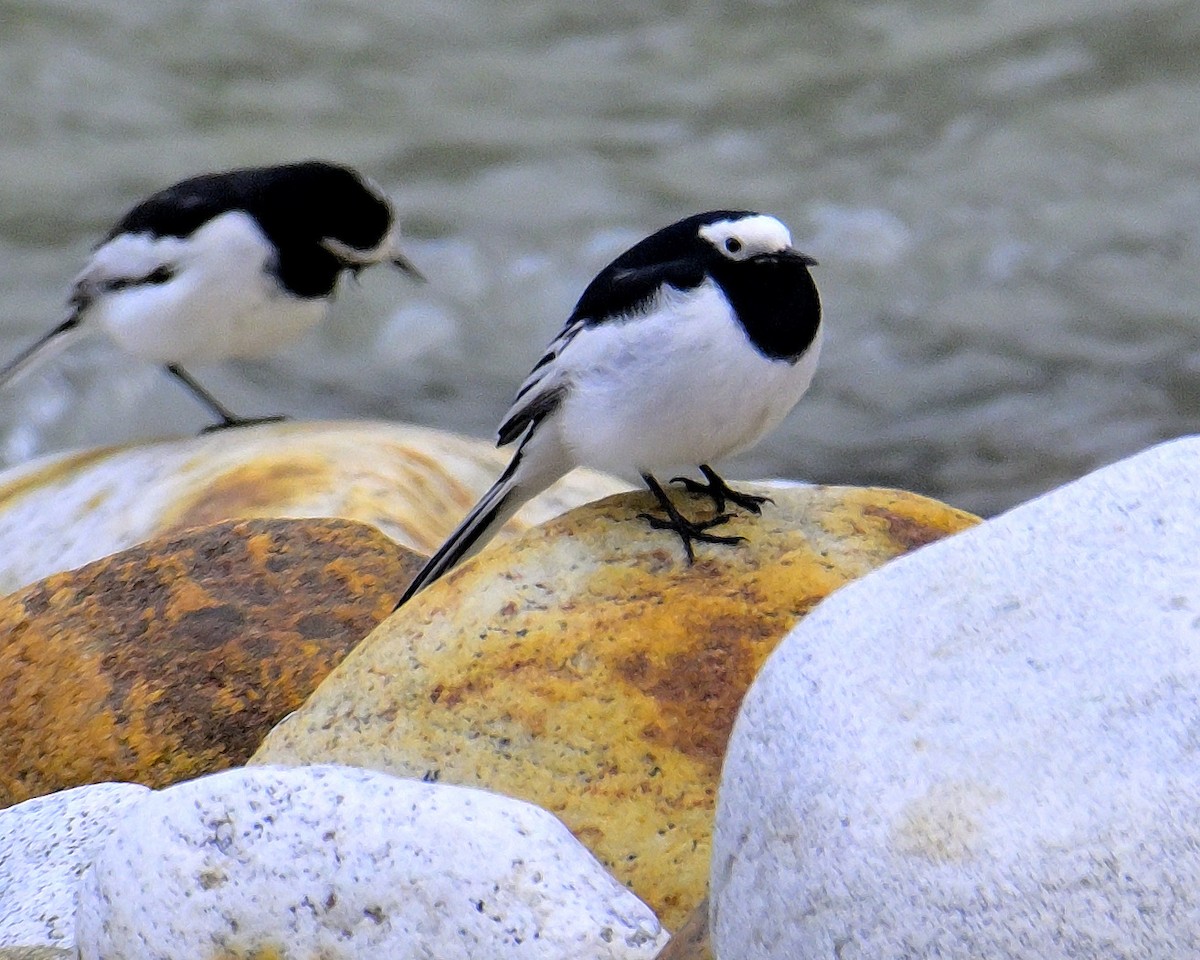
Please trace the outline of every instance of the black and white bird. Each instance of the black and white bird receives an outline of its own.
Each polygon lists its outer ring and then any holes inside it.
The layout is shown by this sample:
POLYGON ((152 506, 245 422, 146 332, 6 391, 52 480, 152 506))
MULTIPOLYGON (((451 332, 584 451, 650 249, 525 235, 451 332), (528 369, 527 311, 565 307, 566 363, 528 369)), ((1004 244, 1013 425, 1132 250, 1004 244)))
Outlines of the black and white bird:
POLYGON ((776 217, 748 211, 719 210, 688 217, 642 240, 603 269, 585 290, 563 328, 521 386, 498 431, 499 445, 517 444, 509 466, 411 583, 398 606, 478 549, 526 501, 578 465, 618 472, 637 469, 666 516, 641 515, 655 528, 672 530, 681 538, 689 563, 694 559, 692 542, 733 543, 741 539, 707 532, 731 517, 722 512, 728 502, 758 514, 766 498, 732 491, 708 463, 747 448, 780 423, 809 387, 817 364, 821 340, 821 304, 808 268, 817 262, 794 248, 788 228, 776 217), (710 520, 692 521, 680 514, 652 472, 664 466, 698 464, 707 482, 679 479, 689 491, 711 497, 719 514, 710 520))
POLYGON ((162 365, 218 417, 212 430, 280 418, 238 418, 192 378, 180 364, 267 355, 301 336, 321 320, 342 274, 387 262, 419 279, 420 275, 398 248, 399 235, 392 206, 379 188, 349 167, 316 160, 199 175, 161 190, 133 207, 103 239, 74 283, 66 319, 0 370, 0 387, 88 329, 101 331, 129 354, 162 365))

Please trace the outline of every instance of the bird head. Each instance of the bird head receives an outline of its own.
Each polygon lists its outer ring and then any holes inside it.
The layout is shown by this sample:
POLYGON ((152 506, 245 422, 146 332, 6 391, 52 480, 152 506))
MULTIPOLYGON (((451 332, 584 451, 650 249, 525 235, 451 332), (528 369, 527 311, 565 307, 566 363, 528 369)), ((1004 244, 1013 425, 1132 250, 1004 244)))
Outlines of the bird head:
POLYGON ((388 263, 419 281, 424 281, 425 277, 399 249, 399 229, 394 224, 378 245, 373 248, 364 250, 353 247, 334 237, 327 237, 321 240, 321 246, 331 253, 345 268, 356 274, 366 267, 381 263, 388 263))
POLYGON ((775 263, 791 262, 808 266, 816 266, 817 260, 793 248, 790 232, 781 221, 770 215, 748 212, 724 217, 702 224, 698 230, 699 237, 709 244, 720 258, 730 262, 775 263))
POLYGON ((400 233, 393 206, 383 191, 374 181, 351 169, 330 164, 320 165, 332 173, 326 174, 327 186, 319 195, 322 206, 320 219, 328 232, 319 242, 322 247, 335 257, 342 267, 356 274, 366 267, 386 262, 421 282, 425 279, 399 247, 400 233))

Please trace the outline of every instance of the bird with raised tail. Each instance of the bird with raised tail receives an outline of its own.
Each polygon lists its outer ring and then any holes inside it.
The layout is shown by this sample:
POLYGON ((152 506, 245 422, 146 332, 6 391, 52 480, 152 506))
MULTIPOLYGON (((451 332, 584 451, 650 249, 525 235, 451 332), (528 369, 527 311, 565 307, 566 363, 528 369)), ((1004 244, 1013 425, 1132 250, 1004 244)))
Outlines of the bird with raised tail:
POLYGON ((794 248, 788 228, 774 216, 747 211, 717 210, 683 219, 642 240, 605 267, 585 290, 566 323, 522 385, 498 432, 499 445, 517 444, 507 469, 412 581, 397 606, 479 549, 522 504, 578 465, 616 472, 637 470, 660 505, 663 516, 641 515, 653 528, 673 531, 680 539, 689 564, 694 560, 693 542, 729 544, 743 539, 709 532, 729 519, 727 503, 758 514, 767 498, 736 492, 708 464, 747 448, 780 423, 808 389, 817 364, 822 334, 820 298, 808 268, 817 262, 794 248), (688 491, 712 498, 718 516, 700 522, 683 517, 654 475, 656 469, 696 463, 707 482, 678 478, 688 491))
POLYGON ((303 335, 323 318, 341 275, 386 262, 419 279, 420 275, 398 248, 399 236, 392 205, 378 187, 349 167, 316 160, 266 167, 240 169, 192 177, 159 191, 136 205, 109 231, 75 281, 66 319, 0 370, 0 387, 88 330, 101 330, 123 350, 141 359, 161 364, 216 416, 216 429, 281 419, 237 417, 221 404, 185 370, 181 364, 268 355, 303 335))

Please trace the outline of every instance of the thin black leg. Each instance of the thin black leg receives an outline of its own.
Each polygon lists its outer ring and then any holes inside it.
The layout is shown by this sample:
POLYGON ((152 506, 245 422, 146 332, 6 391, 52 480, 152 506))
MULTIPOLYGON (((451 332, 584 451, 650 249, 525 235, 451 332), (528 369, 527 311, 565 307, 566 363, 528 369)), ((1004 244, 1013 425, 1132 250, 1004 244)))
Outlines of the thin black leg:
POLYGON ((643 513, 638 516, 646 520, 653 529, 670 529, 678 534, 683 544, 689 565, 695 560, 692 542, 701 542, 719 544, 735 544, 741 542, 746 538, 739 536, 720 536, 706 532, 711 528, 727 522, 731 516, 727 514, 720 514, 708 520, 700 521, 689 520, 681 515, 657 480, 651 474, 643 473, 642 478, 667 515, 666 519, 643 513))
POLYGON ((178 364, 169 364, 164 368, 180 382, 218 418, 219 422, 203 429, 200 433, 205 434, 221 430, 281 421, 286 418, 280 415, 254 418, 245 418, 237 416, 222 404, 178 364))
POLYGON ((674 477, 671 482, 680 484, 691 494, 708 496, 713 502, 717 512, 724 511, 727 502, 743 508, 756 515, 761 515, 761 503, 773 503, 772 498, 739 492, 729 487, 725 481, 708 465, 702 464, 699 468, 709 482, 704 484, 686 477, 674 477))

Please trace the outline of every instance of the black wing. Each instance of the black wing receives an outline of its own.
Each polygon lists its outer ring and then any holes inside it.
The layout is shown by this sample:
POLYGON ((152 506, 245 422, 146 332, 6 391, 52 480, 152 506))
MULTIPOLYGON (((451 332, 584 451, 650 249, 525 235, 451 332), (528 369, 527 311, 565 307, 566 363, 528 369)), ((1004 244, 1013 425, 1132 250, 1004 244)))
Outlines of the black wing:
POLYGON ((691 289, 703 282, 707 265, 714 262, 715 251, 699 235, 699 227, 719 220, 734 219, 750 215, 751 211, 729 210, 713 210, 680 220, 651 234, 620 255, 601 271, 583 293, 566 326, 581 320, 589 326, 641 312, 664 284, 682 290, 691 289))
POLYGON ((378 243, 390 227, 392 215, 389 203, 350 168, 317 159, 274 166, 238 169, 195 176, 160 190, 132 208, 112 229, 105 240, 124 232, 186 237, 209 219, 230 210, 241 209, 253 214, 267 230, 282 229, 316 237, 334 237, 357 249, 370 249, 378 243))
POLYGON ((101 245, 124 233, 136 234, 145 233, 157 237, 187 237, 213 218, 232 209, 238 209, 244 204, 243 191, 239 189, 239 172, 209 174, 188 179, 157 192, 136 205, 118 221, 104 238, 101 245))
POLYGON ((699 259, 689 258, 642 266, 623 266, 618 260, 599 274, 585 290, 568 320, 567 327, 580 322, 587 326, 624 319, 645 312, 665 285, 682 291, 691 289, 702 283, 706 274, 705 265, 699 259))

